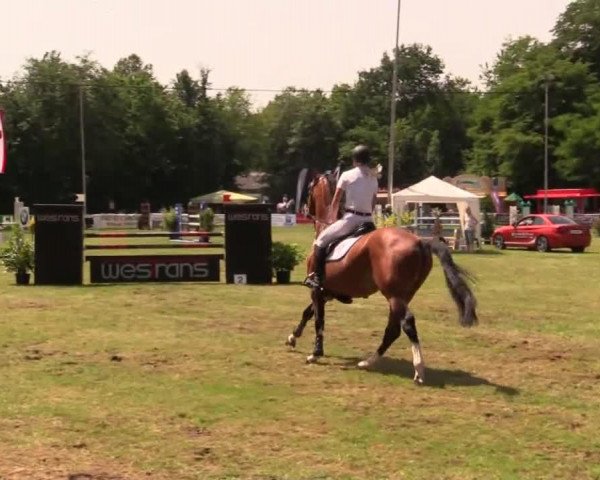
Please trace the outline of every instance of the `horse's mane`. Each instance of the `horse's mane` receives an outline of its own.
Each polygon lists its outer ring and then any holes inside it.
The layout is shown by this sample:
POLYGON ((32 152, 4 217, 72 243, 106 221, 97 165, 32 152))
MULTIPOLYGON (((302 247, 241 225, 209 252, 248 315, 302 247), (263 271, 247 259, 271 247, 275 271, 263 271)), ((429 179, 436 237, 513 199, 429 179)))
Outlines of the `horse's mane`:
MULTIPOLYGON (((328 209, 332 202, 337 180, 337 175, 334 177, 331 175, 317 173, 311 181, 308 187, 309 192, 308 201, 309 214, 314 218, 318 217, 317 206, 317 202, 322 201, 322 208, 328 209)), ((341 207, 338 213, 338 218, 341 218, 343 210, 344 198, 342 196, 341 207)))

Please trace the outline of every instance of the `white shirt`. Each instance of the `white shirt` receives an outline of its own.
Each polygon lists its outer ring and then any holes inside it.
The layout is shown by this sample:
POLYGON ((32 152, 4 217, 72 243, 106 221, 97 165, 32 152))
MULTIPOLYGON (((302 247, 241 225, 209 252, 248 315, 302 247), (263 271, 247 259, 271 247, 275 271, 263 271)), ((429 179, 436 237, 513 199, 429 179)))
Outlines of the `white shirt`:
POLYGON ((373 199, 378 190, 378 182, 376 177, 371 174, 371 170, 366 166, 356 167, 341 174, 336 187, 345 190, 345 207, 361 213, 371 213, 373 209, 373 199))
POLYGON ((470 215, 466 214, 466 217, 464 223, 464 229, 467 230, 475 230, 479 222, 478 221, 473 215, 470 215))

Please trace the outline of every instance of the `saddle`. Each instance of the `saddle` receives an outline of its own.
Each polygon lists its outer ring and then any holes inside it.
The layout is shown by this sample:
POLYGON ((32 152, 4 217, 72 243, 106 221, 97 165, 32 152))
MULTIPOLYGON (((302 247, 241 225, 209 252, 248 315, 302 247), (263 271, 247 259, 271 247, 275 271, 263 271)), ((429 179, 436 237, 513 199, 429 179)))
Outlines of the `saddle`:
POLYGON ((334 261, 341 260, 360 237, 377 229, 373 222, 364 222, 351 232, 335 240, 328 245, 326 251, 326 257, 327 261, 334 261))

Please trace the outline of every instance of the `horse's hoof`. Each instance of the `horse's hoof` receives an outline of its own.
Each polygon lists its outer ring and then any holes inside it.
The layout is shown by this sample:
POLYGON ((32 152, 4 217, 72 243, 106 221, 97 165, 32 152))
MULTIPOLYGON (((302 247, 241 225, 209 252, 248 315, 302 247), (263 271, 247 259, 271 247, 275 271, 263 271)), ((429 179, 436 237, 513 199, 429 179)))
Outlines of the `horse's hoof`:
POLYGON ((375 354, 371 356, 368 359, 360 361, 356 366, 360 369, 367 369, 374 365, 380 358, 379 354, 375 354))
POLYGON ((419 375, 419 373, 415 373, 414 379, 413 380, 416 385, 423 385, 424 383, 424 379, 422 375, 419 375))
POLYGON ((306 359, 306 363, 308 364, 317 363, 320 357, 313 354, 310 354, 306 359))
POLYGON ((292 334, 290 334, 287 339, 286 342, 286 346, 291 346, 289 347, 295 348, 296 346, 296 337, 292 334))

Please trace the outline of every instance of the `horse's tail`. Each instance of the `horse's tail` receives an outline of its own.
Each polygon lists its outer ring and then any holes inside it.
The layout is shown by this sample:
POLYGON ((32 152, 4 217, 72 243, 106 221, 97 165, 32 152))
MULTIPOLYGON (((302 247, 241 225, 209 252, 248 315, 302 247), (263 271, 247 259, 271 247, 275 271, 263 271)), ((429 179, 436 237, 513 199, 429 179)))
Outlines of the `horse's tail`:
POLYGON ((431 250, 439 259, 443 267, 446 283, 454 300, 458 307, 460 316, 459 317, 460 324, 465 327, 469 327, 478 323, 476 311, 476 299, 466 280, 473 278, 467 272, 456 264, 453 259, 449 248, 445 243, 434 237, 433 241, 427 242, 431 250))

